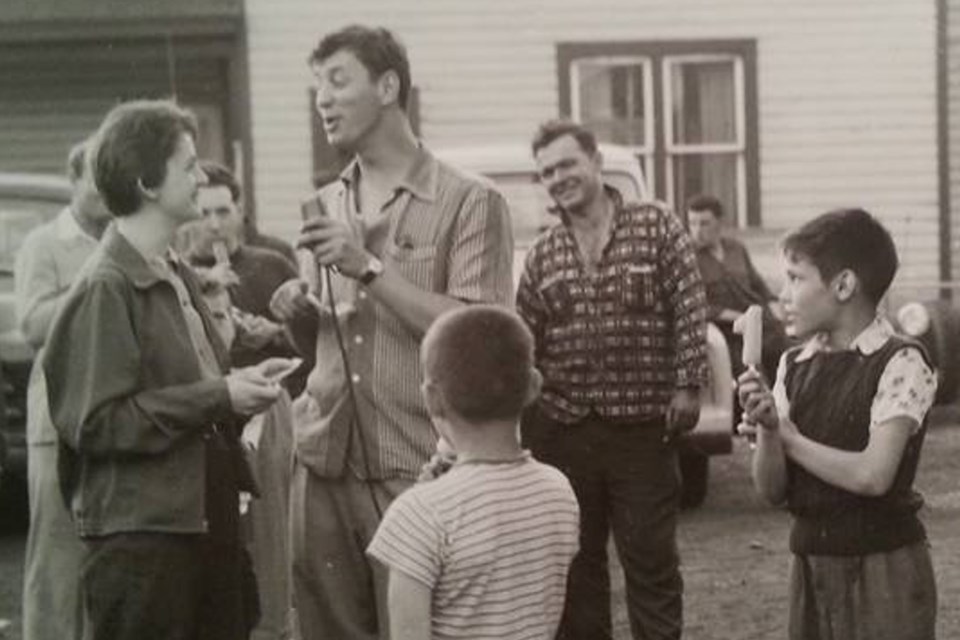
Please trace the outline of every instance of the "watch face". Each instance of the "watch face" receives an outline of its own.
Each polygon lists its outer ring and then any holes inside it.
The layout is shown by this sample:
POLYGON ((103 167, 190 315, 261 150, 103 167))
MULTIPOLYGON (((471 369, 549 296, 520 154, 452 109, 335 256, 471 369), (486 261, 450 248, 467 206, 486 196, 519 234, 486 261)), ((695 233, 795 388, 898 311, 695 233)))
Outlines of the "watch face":
POLYGON ((378 258, 372 257, 368 262, 364 270, 359 279, 360 283, 366 285, 371 282, 383 272, 383 264, 378 258))

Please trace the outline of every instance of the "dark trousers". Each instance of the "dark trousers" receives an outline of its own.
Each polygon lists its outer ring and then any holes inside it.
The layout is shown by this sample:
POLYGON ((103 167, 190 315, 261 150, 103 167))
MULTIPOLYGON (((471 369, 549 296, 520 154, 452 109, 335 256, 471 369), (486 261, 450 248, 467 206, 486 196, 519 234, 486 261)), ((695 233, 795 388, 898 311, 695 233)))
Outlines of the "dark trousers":
POLYGON ((235 464, 231 455, 219 442, 208 441, 207 454, 206 501, 208 534, 180 534, 145 532, 124 533, 89 539, 80 578, 90 638, 96 640, 246 640, 259 614, 255 580, 250 561, 239 534, 239 515, 235 464))
POLYGON ((676 537, 680 489, 677 455, 674 445, 663 443, 664 427, 662 420, 637 424, 613 424, 592 416, 572 426, 550 420, 534 407, 525 415, 522 427, 524 442, 538 460, 557 467, 568 477, 579 501, 581 516, 580 549, 571 566, 563 616, 557 638, 565 640, 600 640, 612 637, 610 587, 607 547, 610 530, 625 574, 628 613, 633 635, 637 640, 679 639, 682 627, 682 583, 676 537))

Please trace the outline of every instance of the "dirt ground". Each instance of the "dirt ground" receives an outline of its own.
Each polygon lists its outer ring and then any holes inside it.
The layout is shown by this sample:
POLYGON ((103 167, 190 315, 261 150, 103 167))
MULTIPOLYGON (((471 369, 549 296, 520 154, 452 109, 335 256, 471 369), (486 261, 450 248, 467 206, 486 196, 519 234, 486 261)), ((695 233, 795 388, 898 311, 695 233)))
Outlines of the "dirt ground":
MULTIPOLYGON (((788 515, 758 502, 749 480, 749 450, 739 442, 733 454, 712 460, 710 493, 703 507, 683 514, 680 541, 686 587, 684 639, 689 640, 778 640, 785 637, 787 575, 789 556, 787 545, 788 515)), ((960 638, 960 501, 960 416, 951 416, 949 426, 933 427, 926 441, 918 483, 928 502, 922 514, 931 540, 940 598, 938 636, 942 640, 960 638)), ((0 622, 0 640, 20 640, 20 584, 22 577, 23 532, 0 533, 0 622)), ((616 571, 614 578, 614 618, 617 640, 631 640, 623 602, 623 581, 616 571)))
MULTIPOLYGON (((755 496, 749 477, 749 449, 740 441, 732 455, 711 460, 710 492, 703 507, 683 514, 680 529, 680 543, 685 584, 685 640, 778 640, 786 637, 787 599, 787 578, 790 556, 787 546, 789 516, 784 512, 765 506, 755 496)), ((949 417, 951 424, 932 428, 925 443, 917 485, 928 502, 921 514, 930 538, 939 592, 938 639, 960 638, 960 483, 960 425, 954 416, 949 417)), ((622 597, 622 579, 616 579, 614 598, 615 640, 631 640, 622 597)))

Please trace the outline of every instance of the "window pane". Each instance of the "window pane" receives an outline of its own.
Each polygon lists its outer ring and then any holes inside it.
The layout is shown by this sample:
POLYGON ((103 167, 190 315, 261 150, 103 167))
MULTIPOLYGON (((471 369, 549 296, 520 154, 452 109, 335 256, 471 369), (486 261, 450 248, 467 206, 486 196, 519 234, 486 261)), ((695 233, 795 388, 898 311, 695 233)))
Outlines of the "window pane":
POLYGON ((737 142, 735 89, 733 61, 712 61, 708 62, 683 62, 670 65, 670 87, 672 102, 673 144, 729 143, 737 142))
POLYGON ((585 61, 576 62, 579 84, 574 90, 578 91, 580 112, 576 115, 582 123, 593 131, 601 141, 632 146, 645 146, 645 120, 644 67, 639 64, 585 61))
POLYGON ((712 155, 694 155, 676 156, 672 158, 674 175, 673 186, 674 203, 678 213, 685 217, 684 205, 692 195, 703 194, 712 195, 720 200, 726 213, 725 221, 733 226, 737 225, 737 173, 736 154, 714 154, 712 155))

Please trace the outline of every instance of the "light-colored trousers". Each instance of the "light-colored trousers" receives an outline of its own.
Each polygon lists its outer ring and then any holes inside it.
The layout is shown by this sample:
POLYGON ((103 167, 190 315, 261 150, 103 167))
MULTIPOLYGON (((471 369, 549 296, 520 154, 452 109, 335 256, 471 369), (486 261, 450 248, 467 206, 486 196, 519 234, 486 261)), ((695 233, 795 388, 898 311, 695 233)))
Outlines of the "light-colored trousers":
POLYGON ((366 482, 354 478, 330 479, 319 477, 298 462, 295 466, 291 498, 291 517, 295 607, 303 640, 386 640, 389 633, 386 602, 388 573, 385 567, 369 559, 364 553, 380 522, 380 515, 401 492, 411 486, 413 482, 398 479, 366 482))
POLYGON ((82 638, 82 601, 79 596, 79 572, 86 550, 75 529, 60 492, 57 471, 57 446, 54 442, 28 445, 28 488, 30 515, 30 523, 26 546, 23 597, 23 640, 69 640, 82 638))
POLYGON ((251 502, 247 516, 248 546, 257 580, 261 612, 259 622, 251 633, 250 640, 287 640, 294 637, 293 624, 290 550, 289 503, 293 456, 293 435, 289 396, 284 392, 278 401, 265 413, 255 417, 245 430, 245 437, 260 429, 252 462, 261 496, 251 502))

